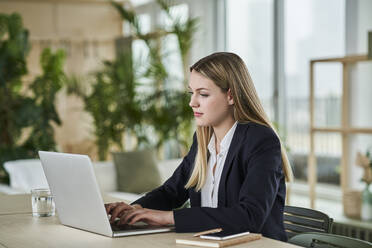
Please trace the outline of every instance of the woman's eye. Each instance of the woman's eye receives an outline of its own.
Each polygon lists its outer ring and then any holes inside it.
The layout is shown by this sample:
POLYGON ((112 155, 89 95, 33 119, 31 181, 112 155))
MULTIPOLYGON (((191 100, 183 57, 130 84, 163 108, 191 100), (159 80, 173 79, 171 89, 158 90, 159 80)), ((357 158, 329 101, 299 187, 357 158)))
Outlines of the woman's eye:
POLYGON ((210 95, 206 94, 199 94, 203 97, 208 97, 210 95))
POLYGON ((190 91, 187 93, 191 95, 194 93, 190 91))

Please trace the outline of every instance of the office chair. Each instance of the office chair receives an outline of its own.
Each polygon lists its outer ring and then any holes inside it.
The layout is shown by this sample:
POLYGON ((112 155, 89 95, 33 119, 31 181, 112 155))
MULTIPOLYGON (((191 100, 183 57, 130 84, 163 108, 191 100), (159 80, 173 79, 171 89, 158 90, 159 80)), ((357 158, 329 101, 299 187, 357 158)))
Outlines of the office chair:
POLYGON ((296 235, 289 240, 289 243, 309 248, 372 248, 372 243, 365 241, 353 238, 333 234, 325 233, 310 232, 308 233, 304 233, 296 235))
POLYGON ((331 226, 334 220, 326 214, 319 211, 306 208, 290 206, 284 206, 284 222, 285 230, 289 239, 298 234, 306 232, 320 232, 329 233, 331 230, 331 226))

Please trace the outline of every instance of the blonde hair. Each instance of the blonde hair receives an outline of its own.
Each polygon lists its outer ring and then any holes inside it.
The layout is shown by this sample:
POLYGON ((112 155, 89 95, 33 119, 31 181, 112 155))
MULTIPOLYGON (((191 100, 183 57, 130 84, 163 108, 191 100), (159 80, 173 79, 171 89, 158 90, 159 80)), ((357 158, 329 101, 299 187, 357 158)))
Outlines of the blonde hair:
MULTIPOLYGON (((234 118, 239 123, 243 123, 254 122, 271 128, 280 139, 277 133, 265 113, 257 94, 248 70, 243 61, 238 55, 232 53, 222 52, 218 52, 203 58, 190 67, 190 71, 195 71, 201 74, 205 77, 213 81, 222 91, 226 92, 230 89, 234 103, 234 118)), ((198 146, 194 168, 188 181, 184 188, 194 187, 198 192, 203 186, 206 180, 207 162, 209 155, 207 148, 209 142, 213 134, 213 130, 211 126, 198 126, 196 131, 198 146)), ((291 181, 293 176, 286 152, 280 140, 281 148, 282 164, 286 181, 291 181)))

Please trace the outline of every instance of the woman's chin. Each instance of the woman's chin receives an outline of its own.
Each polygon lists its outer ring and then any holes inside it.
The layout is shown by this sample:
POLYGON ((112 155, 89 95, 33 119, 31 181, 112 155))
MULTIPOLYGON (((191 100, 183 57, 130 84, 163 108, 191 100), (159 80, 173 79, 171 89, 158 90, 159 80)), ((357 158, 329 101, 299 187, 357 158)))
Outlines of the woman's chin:
POLYGON ((196 124, 199 128, 200 127, 210 126, 209 123, 206 122, 201 120, 196 120, 196 124))

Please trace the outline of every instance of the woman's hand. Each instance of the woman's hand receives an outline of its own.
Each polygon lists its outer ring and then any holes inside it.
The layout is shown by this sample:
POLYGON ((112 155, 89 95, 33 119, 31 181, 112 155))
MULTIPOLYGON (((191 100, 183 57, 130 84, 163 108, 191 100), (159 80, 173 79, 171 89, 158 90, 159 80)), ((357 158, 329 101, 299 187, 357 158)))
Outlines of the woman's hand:
POLYGON ((133 224, 139 221, 142 221, 150 225, 160 226, 165 225, 174 225, 174 220, 173 211, 163 211, 144 208, 138 208, 140 209, 135 209, 131 210, 125 215, 121 217, 121 219, 118 224, 120 225, 123 224, 133 224))
POLYGON ((120 218, 124 216, 130 211, 136 209, 140 209, 143 207, 139 204, 129 205, 123 202, 117 202, 115 203, 111 203, 105 204, 106 213, 111 215, 110 222, 111 224, 114 223, 114 222, 116 218, 120 218))

